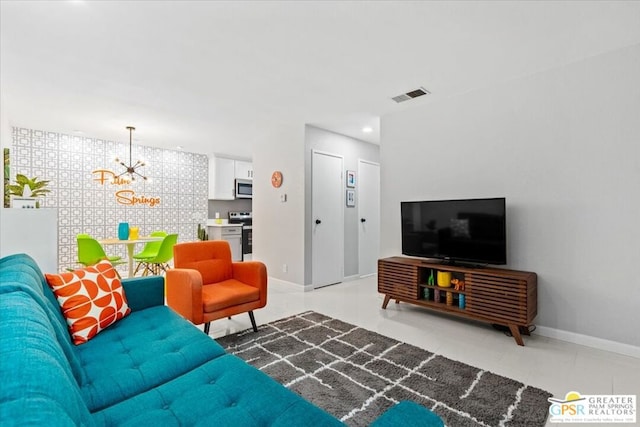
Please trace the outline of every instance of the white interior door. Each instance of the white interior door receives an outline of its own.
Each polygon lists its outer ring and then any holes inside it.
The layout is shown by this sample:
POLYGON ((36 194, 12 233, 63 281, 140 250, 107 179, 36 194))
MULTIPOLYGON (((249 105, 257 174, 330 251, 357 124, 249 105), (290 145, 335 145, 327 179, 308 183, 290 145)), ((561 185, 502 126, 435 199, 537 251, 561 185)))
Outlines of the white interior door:
POLYGON ((358 191, 359 201, 358 205, 359 223, 358 241, 359 253, 359 272, 360 276, 375 274, 377 270, 377 261, 379 257, 380 223, 380 169, 379 164, 359 160, 358 169, 358 191))
POLYGON ((344 259, 344 212, 343 208, 345 201, 343 197, 345 193, 343 187, 343 158, 335 155, 314 151, 312 155, 312 260, 312 284, 316 287, 337 283, 343 281, 344 259))

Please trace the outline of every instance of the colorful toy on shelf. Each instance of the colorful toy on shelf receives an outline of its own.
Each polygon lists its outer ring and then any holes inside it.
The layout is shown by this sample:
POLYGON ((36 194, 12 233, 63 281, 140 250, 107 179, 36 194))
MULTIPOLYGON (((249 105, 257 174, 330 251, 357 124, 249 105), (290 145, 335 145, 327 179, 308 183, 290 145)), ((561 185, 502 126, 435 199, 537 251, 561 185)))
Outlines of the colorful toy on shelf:
POLYGON ((434 272, 434 270, 431 270, 430 276, 429 276, 427 284, 433 286, 435 285, 434 272))
POLYGON ((451 272, 447 271, 438 271, 437 274, 437 285, 440 287, 445 287, 443 288, 451 287, 451 272))
POLYGON ((462 280, 456 279, 452 279, 451 282, 454 286, 456 291, 464 291, 465 289, 465 282, 462 280))

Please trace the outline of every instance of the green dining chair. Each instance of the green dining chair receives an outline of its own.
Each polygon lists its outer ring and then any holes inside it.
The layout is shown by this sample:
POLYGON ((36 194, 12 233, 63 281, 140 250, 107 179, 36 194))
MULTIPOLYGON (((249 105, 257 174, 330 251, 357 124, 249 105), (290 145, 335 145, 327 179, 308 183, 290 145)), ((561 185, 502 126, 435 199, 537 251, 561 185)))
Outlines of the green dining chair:
POLYGON ((89 266, 97 264, 100 261, 106 259, 110 261, 114 265, 123 264, 126 261, 121 261, 121 256, 107 256, 102 246, 98 241, 87 234, 77 234, 78 256, 78 262, 84 266, 89 266))
MULTIPOLYGON (((135 276, 138 272, 145 264, 146 260, 151 259, 157 256, 161 245, 163 240, 154 240, 146 243, 142 251, 138 253, 133 255, 134 260, 136 260, 137 264, 133 275, 135 276)), ((166 237, 168 233, 165 231, 154 231, 150 233, 150 236, 155 237, 166 237)))
POLYGON ((170 267, 168 263, 173 259, 173 247, 177 242, 178 234, 168 234, 161 242, 160 247, 156 256, 142 261, 145 267, 142 275, 146 276, 150 273, 154 275, 159 275, 166 272, 169 267, 170 267))

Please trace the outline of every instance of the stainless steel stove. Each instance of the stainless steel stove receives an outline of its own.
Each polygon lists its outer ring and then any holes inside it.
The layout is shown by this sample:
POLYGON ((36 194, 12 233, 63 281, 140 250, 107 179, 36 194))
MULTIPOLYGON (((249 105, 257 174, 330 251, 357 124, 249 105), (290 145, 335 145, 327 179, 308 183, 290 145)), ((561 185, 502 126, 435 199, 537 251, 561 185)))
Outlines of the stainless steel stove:
POLYGON ((247 261, 252 259, 252 212, 229 212, 229 224, 242 224, 242 244, 243 260, 247 261))

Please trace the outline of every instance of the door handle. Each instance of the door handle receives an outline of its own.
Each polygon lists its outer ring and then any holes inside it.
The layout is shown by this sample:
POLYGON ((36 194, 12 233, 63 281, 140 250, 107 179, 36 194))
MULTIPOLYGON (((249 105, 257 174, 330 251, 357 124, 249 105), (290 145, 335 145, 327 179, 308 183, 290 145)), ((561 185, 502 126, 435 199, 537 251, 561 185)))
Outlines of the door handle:
POLYGON ((321 224, 321 220, 317 219, 316 218, 315 223, 316 225, 321 224))
POLYGON ((366 222, 366 219, 365 218, 361 218, 360 221, 362 223, 366 222))

